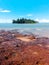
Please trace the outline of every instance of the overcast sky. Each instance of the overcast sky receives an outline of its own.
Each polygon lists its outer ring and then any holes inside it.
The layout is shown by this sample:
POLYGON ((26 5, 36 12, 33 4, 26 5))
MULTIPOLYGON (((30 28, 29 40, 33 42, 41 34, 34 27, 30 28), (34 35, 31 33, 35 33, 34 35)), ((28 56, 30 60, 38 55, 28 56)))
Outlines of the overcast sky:
POLYGON ((49 0, 0 0, 0 23, 11 23, 13 19, 22 18, 28 18, 36 20, 40 22, 49 22, 49 0))

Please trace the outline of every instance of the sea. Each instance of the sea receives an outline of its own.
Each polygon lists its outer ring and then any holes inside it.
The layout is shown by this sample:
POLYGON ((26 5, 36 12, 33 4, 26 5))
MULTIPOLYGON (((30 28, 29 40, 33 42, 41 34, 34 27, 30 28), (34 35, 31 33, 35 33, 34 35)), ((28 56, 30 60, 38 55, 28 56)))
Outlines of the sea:
POLYGON ((49 37, 49 23, 42 23, 30 24, 18 24, 6 23, 0 23, 0 30, 13 30, 17 31, 22 34, 33 34, 37 36, 38 37, 49 37))

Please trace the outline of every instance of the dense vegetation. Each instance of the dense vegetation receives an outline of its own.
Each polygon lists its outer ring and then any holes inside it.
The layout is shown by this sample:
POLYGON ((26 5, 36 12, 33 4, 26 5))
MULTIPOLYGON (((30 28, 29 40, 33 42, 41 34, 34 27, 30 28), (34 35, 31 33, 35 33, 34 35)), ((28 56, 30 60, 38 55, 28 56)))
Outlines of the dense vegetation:
POLYGON ((38 22, 30 19, 26 19, 22 18, 22 19, 13 20, 12 24, 13 23, 21 23, 19 24, 23 23, 21 24, 26 23, 38 23, 38 22))

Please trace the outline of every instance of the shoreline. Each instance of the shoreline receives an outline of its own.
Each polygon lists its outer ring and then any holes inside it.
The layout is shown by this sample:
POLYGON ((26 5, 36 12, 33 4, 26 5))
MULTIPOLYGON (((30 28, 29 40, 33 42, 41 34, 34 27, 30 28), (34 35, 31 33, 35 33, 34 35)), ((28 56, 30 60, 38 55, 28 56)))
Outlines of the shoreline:
POLYGON ((12 30, 8 31, 3 30, 1 31, 0 32, 0 65, 45 65, 43 64, 49 65, 49 38, 47 37, 38 37, 37 39, 36 35, 32 34, 24 34, 20 33, 16 30, 12 30))
POLYGON ((14 32, 12 31, 17 32, 23 35, 27 34, 25 35, 35 35, 37 38, 42 37, 48 37, 49 39, 49 29, 45 30, 46 29, 36 28, 37 29, 33 28, 15 28, 17 29, 13 28, 8 28, 2 29, 1 27, 0 31, 10 31, 14 32))

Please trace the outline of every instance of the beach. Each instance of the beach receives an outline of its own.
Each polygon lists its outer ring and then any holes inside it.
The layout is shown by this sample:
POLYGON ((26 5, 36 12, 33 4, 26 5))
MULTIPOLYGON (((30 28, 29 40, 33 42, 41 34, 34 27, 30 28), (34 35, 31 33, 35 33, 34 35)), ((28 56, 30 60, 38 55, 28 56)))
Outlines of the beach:
POLYGON ((49 0, 0 0, 0 65, 49 65, 49 0))
POLYGON ((0 30, 0 65, 49 65, 49 38, 47 37, 37 37, 36 35, 32 34, 23 34, 19 32, 16 30, 7 30, 9 31, 5 30, 0 30))

